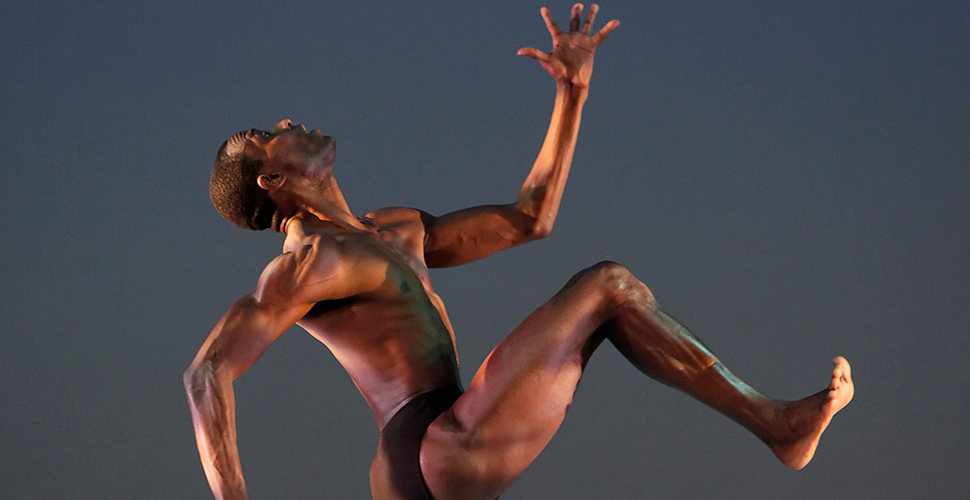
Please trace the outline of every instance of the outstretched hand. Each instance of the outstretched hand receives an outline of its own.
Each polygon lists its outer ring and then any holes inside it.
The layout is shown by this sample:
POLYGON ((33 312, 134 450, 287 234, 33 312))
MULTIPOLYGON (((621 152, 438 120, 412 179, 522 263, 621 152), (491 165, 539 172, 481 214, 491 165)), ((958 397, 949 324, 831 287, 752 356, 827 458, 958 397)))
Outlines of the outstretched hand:
POLYGON ((585 22, 580 30, 580 23, 583 5, 578 3, 572 7, 569 32, 565 33, 559 29, 547 8, 543 7, 541 12, 552 38, 554 47, 551 53, 546 53, 535 48, 527 47, 518 50, 518 55, 526 55, 538 61, 557 82, 570 83, 578 87, 588 88, 592 73, 593 57, 597 47, 619 24, 618 20, 612 20, 593 36, 589 36, 599 5, 591 4, 585 22))

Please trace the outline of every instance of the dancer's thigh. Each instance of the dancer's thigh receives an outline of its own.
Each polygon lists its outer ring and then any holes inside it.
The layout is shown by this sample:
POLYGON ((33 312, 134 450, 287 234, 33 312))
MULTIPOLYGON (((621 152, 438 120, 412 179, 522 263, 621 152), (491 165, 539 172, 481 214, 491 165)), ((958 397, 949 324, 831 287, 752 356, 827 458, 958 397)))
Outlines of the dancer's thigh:
POLYGON ((449 411, 441 415, 429 428, 422 444, 422 470, 430 490, 438 500, 481 498, 493 499, 510 485, 538 455, 559 427, 569 406, 587 360, 603 337, 595 332, 609 317, 609 304, 619 275, 626 271, 615 264, 603 263, 586 270, 576 276, 551 300, 533 313, 493 350, 479 369, 467 390, 449 411))

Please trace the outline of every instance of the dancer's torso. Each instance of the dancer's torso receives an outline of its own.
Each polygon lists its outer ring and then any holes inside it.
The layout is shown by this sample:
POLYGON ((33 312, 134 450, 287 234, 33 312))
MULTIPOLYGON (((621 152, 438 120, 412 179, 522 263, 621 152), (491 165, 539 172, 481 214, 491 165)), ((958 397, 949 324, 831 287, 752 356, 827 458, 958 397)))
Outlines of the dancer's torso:
POLYGON ((341 259, 350 258, 365 263, 386 266, 382 282, 350 297, 319 302, 297 323, 327 346, 349 374, 371 408, 380 427, 410 398, 433 388, 458 383, 458 366, 453 334, 442 300, 433 292, 423 257, 424 230, 417 212, 407 209, 393 209, 376 212, 371 219, 360 219, 369 229, 350 233, 334 228, 319 228, 303 223, 303 234, 288 236, 284 249, 297 249, 305 245, 317 245, 337 252, 341 259))

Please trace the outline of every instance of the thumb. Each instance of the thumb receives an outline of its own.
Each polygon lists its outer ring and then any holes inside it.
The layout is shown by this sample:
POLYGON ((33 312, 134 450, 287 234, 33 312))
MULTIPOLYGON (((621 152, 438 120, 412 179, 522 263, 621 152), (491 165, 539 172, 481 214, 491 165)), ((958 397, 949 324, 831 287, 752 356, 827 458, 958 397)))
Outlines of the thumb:
POLYGON ((522 47, 517 52, 518 55, 525 55, 530 57, 538 61, 542 62, 548 60, 549 55, 535 48, 529 47, 522 47))

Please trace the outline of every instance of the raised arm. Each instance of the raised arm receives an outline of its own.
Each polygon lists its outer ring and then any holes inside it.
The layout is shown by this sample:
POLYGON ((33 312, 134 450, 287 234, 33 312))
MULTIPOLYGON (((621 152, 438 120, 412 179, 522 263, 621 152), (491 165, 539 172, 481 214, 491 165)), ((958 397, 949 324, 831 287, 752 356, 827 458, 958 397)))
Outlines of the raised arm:
POLYGON ((572 160, 579 128, 582 108, 587 97, 595 50, 602 41, 620 22, 612 20, 593 36, 589 35, 598 7, 595 3, 591 6, 584 24, 580 27, 583 5, 577 4, 572 7, 569 33, 561 31, 545 6, 540 10, 553 40, 553 52, 546 53, 534 48, 521 48, 517 54, 527 55, 539 62, 556 81, 557 92, 550 125, 538 156, 515 202, 511 204, 474 207, 438 217, 425 216, 426 237, 425 258, 429 267, 445 267, 463 264, 489 255, 497 251, 546 236, 553 227, 572 160))
POLYGON ((557 82, 557 92, 555 106, 548 131, 536 161, 519 194, 515 207, 534 218, 540 233, 545 234, 552 228, 571 163, 579 130, 582 108, 586 100, 593 66, 593 56, 598 45, 620 22, 616 20, 611 21, 593 36, 588 36, 599 6, 592 4, 581 30, 580 23, 583 6, 577 3, 572 8, 569 33, 563 33, 557 26, 548 9, 542 7, 541 12, 552 37, 554 48, 550 54, 534 48, 522 48, 517 53, 521 55, 527 55, 537 60, 557 82))

